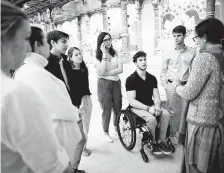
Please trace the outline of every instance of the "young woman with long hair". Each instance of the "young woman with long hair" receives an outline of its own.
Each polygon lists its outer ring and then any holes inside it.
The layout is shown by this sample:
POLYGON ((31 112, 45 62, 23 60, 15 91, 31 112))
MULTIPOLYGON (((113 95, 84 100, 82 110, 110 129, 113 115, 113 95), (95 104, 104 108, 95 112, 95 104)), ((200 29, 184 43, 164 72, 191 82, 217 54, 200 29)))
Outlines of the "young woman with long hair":
MULTIPOLYGON (((70 95, 72 99, 73 105, 77 106, 79 108, 79 112, 81 115, 83 123, 84 131, 87 137, 89 130, 92 108, 92 103, 90 95, 91 95, 89 88, 88 69, 83 59, 83 57, 80 50, 76 47, 70 47, 68 51, 68 59, 70 63, 66 68, 67 70, 67 75, 70 86, 70 95)), ((83 151, 83 155, 85 156, 89 156, 91 154, 91 150, 87 149, 85 144, 83 151)))
POLYGON ((122 106, 122 105, 121 82, 119 76, 123 71, 123 67, 122 58, 114 48, 113 49, 112 42, 112 38, 110 34, 106 32, 101 32, 98 37, 97 43, 96 56, 97 62, 96 66, 98 79, 97 85, 98 99, 100 103, 101 107, 103 111, 102 116, 102 123, 104 132, 108 142, 113 142, 113 140, 109 134, 109 127, 111 116, 111 112, 113 108, 113 110, 114 115, 113 120, 113 124, 116 131, 116 119, 121 110, 122 106))

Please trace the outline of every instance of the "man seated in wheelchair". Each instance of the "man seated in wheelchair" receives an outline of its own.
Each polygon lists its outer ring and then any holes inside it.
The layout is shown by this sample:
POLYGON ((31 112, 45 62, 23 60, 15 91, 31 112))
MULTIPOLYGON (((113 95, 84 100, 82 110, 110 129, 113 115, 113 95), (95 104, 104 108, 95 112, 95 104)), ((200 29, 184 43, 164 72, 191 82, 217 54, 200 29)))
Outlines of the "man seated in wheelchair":
POLYGON ((132 112, 136 114, 142 118, 146 121, 146 126, 151 133, 152 133, 153 139, 152 152, 156 155, 160 155, 163 153, 169 156, 172 152, 171 149, 167 146, 166 141, 166 135, 169 124, 170 117, 170 113, 166 110, 161 107, 161 102, 159 92, 157 85, 157 78, 146 71, 147 67, 147 56, 145 52, 139 50, 133 57, 133 61, 136 66, 136 71, 132 74, 126 79, 126 89, 129 102, 132 112), (155 138, 155 134, 157 123, 156 116, 160 116, 160 127, 158 137, 158 142, 155 138))

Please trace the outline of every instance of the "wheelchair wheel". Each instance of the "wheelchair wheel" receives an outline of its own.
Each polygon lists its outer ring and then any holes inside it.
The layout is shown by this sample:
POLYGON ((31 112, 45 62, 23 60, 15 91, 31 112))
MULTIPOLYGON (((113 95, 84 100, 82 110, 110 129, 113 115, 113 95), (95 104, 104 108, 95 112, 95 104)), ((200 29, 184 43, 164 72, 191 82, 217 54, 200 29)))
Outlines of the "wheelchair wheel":
POLYGON ((142 158, 144 162, 148 162, 148 157, 142 148, 140 151, 142 158))
POLYGON ((117 119, 117 127, 118 135, 122 145, 123 145, 125 149, 130 150, 131 150, 135 147, 136 141, 136 132, 134 123, 132 118, 131 113, 126 110, 122 110, 118 118, 117 119))

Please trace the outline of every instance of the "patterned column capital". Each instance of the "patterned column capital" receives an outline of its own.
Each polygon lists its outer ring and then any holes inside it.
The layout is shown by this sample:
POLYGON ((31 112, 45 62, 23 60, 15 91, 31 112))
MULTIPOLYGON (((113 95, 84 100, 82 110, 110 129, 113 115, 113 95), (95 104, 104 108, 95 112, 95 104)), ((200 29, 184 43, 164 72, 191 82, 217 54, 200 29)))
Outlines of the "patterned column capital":
POLYGON ((215 0, 207 0, 206 3, 206 18, 213 18, 215 15, 215 0))

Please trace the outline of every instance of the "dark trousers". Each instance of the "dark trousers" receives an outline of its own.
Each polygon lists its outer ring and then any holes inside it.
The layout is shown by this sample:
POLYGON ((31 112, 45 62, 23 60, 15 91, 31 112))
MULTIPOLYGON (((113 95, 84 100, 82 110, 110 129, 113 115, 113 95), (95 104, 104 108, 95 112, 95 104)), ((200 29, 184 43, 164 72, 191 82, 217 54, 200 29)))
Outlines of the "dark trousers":
POLYGON ((98 99, 101 107, 103 111, 102 116, 102 123, 104 132, 108 132, 109 128, 110 121, 111 117, 111 112, 113 108, 113 123, 115 127, 116 125, 116 120, 121 110, 122 106, 122 102, 121 85, 121 81, 114 81, 101 78, 98 79, 97 87, 98 99))

